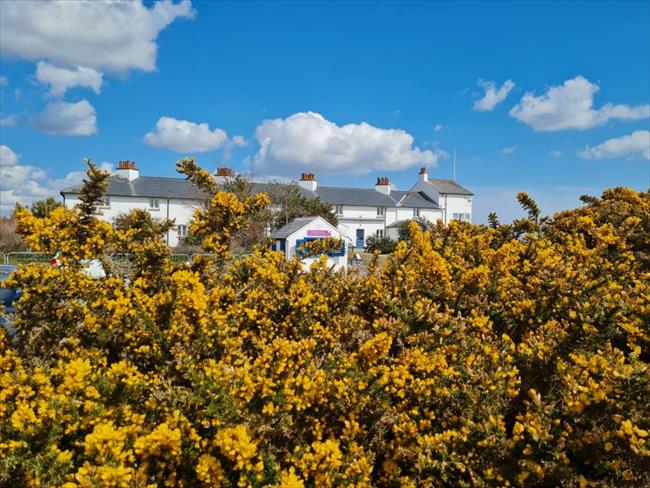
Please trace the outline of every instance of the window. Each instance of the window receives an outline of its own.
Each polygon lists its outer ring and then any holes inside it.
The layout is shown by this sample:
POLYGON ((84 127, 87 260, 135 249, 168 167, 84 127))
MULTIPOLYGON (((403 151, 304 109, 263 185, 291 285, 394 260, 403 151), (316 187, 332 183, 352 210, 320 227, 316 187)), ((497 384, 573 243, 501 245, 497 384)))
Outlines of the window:
POLYGON ((336 205, 335 208, 335 214, 338 215, 343 215, 343 206, 341 205, 336 205))
POLYGON ((471 219, 471 214, 469 213, 454 213, 452 214, 452 218, 453 220, 469 222, 471 219))
POLYGON ((381 237, 380 238, 384 237, 384 230, 382 229, 378 229, 376 232, 377 237, 381 237))
POLYGON ((385 207, 377 207, 377 216, 384 216, 385 214, 385 207))
POLYGON ((99 205, 97 205, 101 208, 110 208, 110 197, 106 195, 104 195, 101 199, 99 205))
POLYGON ((150 199, 150 204, 149 206, 150 210, 159 210, 159 200, 157 199, 150 199))
POLYGON ((420 209, 418 208, 414 208, 413 211, 413 217, 419 217, 420 215, 420 209))
POLYGON ((178 233, 178 237, 187 237, 187 225, 178 225, 177 228, 178 233))

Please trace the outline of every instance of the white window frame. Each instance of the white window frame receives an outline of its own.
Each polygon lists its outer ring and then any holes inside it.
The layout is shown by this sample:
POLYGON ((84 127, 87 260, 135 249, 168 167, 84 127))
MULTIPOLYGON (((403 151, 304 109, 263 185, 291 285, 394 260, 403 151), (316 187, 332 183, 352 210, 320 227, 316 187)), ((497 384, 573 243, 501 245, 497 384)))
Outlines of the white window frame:
POLYGON ((385 216, 385 213, 386 207, 377 207, 377 217, 381 217, 385 216))
POLYGON ((177 231, 178 237, 187 237, 188 233, 188 230, 187 225, 183 224, 179 224, 178 226, 177 224, 177 231))
POLYGON ((413 208, 413 217, 420 217, 420 208, 413 208))
POLYGON ((149 201, 149 210, 156 211, 160 210, 160 204, 159 199, 151 198, 149 201))
POLYGON ((343 205, 335 205, 335 215, 343 215, 343 205))
POLYGON ((376 232, 377 237, 383 238, 384 236, 384 230, 382 229, 377 229, 376 232))
POLYGON ((109 209, 111 205, 111 200, 110 196, 106 195, 103 195, 100 202, 98 205, 98 208, 107 209, 109 209))

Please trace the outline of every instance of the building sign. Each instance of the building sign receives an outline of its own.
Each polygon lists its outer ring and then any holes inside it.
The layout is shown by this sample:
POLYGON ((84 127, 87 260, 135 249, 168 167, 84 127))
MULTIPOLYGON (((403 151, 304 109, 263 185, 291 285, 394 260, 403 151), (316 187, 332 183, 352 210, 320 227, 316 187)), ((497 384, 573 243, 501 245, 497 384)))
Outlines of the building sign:
POLYGON ((307 230, 307 236, 312 237, 331 237, 331 232, 328 230, 307 230))

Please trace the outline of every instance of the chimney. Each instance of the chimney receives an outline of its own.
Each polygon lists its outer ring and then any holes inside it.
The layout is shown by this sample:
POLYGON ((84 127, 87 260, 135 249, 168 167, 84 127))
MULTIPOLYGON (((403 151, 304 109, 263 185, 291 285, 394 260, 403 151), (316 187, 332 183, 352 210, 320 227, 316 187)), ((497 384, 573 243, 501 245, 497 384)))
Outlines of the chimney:
POLYGON ((422 167, 420 170, 419 175, 419 181, 424 181, 424 182, 428 181, 428 174, 427 169, 426 167, 422 167))
POLYGON ((378 177, 377 180, 375 187, 376 191, 380 192, 384 194, 389 195, 391 190, 390 182, 388 178, 386 177, 378 177))
POLYGON ((226 179, 232 178, 234 177, 234 173, 232 169, 233 168, 225 167, 218 167, 215 173, 215 180, 220 184, 222 184, 228 180, 226 179))
POLYGON ((117 172, 117 176, 130 182, 138 178, 139 176, 139 172, 134 161, 124 160, 126 161, 119 161, 118 166, 117 172))
POLYGON ((299 181, 299 185, 300 187, 310 191, 315 192, 317 188, 317 181, 315 175, 312 173, 302 173, 301 177, 299 181))

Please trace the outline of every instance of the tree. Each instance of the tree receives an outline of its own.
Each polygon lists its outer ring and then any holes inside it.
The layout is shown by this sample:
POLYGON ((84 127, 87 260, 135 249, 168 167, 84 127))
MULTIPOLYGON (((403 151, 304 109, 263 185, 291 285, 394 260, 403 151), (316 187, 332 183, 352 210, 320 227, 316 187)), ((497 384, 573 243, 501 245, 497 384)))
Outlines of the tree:
POLYGON ((272 217, 272 227, 279 228, 287 224, 294 219, 298 217, 311 216, 320 216, 334 226, 338 226, 338 220, 330 203, 320 200, 320 197, 311 198, 304 195, 299 186, 294 183, 288 184, 274 182, 270 184, 267 192, 273 204, 276 208, 272 217))
POLYGON ((31 210, 34 215, 41 218, 46 217, 50 214, 52 210, 63 206, 63 204, 52 197, 47 197, 49 198, 39 200, 33 203, 31 207, 31 210))

